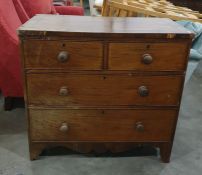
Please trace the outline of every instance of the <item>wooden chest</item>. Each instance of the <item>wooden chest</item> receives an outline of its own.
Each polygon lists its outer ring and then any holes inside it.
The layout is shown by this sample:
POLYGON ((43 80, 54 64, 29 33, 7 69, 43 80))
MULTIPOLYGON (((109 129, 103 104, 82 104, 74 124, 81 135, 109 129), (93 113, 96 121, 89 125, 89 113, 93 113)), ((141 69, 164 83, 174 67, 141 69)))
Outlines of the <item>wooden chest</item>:
POLYGON ((114 152, 119 151, 125 146, 150 144, 152 146, 160 148, 162 162, 169 162, 178 115, 189 51, 193 35, 169 19, 147 18, 122 18, 88 17, 49 15, 37 15, 21 27, 18 31, 21 43, 25 96, 29 128, 30 159, 35 159, 45 147, 64 146, 82 152, 110 150, 114 152))

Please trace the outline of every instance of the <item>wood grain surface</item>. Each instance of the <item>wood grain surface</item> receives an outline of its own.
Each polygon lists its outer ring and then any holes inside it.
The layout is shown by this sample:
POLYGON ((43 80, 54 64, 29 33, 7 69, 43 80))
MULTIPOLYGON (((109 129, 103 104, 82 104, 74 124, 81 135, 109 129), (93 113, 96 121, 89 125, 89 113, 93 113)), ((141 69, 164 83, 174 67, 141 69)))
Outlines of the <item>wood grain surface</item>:
POLYGON ((130 105, 179 105, 179 100, 183 79, 181 76, 139 76, 117 75, 93 75, 77 74, 54 73, 50 74, 27 74, 28 98, 29 104, 36 105, 48 105, 87 106, 100 106, 130 105), (146 86, 149 91, 149 95, 146 97, 141 97, 138 92, 139 86, 146 86), (68 90, 68 94, 63 96, 59 94, 61 87, 66 87, 68 90))
POLYGON ((167 141, 171 139, 171 135, 173 128, 173 126, 177 112, 174 110, 54 110, 51 109, 47 110, 30 110, 30 128, 31 136, 33 141, 161 141, 167 141), (62 123, 66 123, 68 126, 68 131, 62 133, 60 130, 62 123), (144 131, 138 131, 136 128, 136 123, 141 122, 144 127, 144 131))
POLYGON ((109 46, 109 70, 127 70, 150 71, 172 71, 181 70, 181 71, 185 70, 186 66, 186 59, 185 59, 188 47, 187 48, 187 43, 182 42, 178 43, 177 42, 169 43, 168 42, 162 43, 147 43, 143 42, 145 43, 110 43, 109 46), (151 64, 144 64, 142 60, 144 54, 149 54, 151 55, 153 59, 151 64))
POLYGON ((187 30, 178 24, 169 19, 155 18, 136 18, 130 17, 126 18, 106 17, 75 16, 67 15, 37 15, 34 17, 19 28, 18 32, 20 36, 27 37, 37 36, 44 37, 58 36, 69 37, 87 37, 89 36, 98 38, 109 37, 107 38, 115 37, 118 39, 126 37, 130 38, 133 37, 141 38, 145 37, 150 38, 167 38, 171 33, 177 38, 189 38, 192 36, 191 32, 187 30))
POLYGON ((98 70, 102 69, 103 53, 103 47, 101 42, 80 42, 58 41, 51 41, 27 40, 29 41, 25 41, 24 47, 25 53, 24 51, 25 57, 25 67, 28 68, 36 68, 41 69, 45 68, 56 69, 79 70, 98 70), (66 51, 68 54, 68 58, 66 62, 60 62, 57 57, 58 57, 59 53, 63 51, 66 51))

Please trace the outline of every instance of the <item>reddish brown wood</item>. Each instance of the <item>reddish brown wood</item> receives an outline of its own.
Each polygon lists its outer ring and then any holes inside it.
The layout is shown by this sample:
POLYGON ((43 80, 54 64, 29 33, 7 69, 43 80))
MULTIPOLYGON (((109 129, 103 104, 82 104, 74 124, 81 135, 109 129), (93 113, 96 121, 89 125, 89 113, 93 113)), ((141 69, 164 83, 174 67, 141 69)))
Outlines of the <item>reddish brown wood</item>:
POLYGON ((31 74, 27 75, 28 80, 27 83, 29 91, 28 92, 28 103, 34 105, 48 105, 89 106, 128 105, 179 105, 179 96, 183 80, 181 76, 132 76, 123 74, 121 75, 117 74, 111 75, 93 75, 95 74, 85 75, 84 73, 80 74, 55 74, 31 74), (149 95, 143 98, 139 93, 139 87, 146 86, 149 91, 149 95), (68 90, 68 95, 61 96, 59 92, 61 88, 65 86, 68 90))
POLYGON ((121 39, 125 38, 129 39, 140 38, 162 38, 166 39, 179 38, 191 38, 194 36, 190 32, 176 23, 169 19, 155 18, 142 18, 126 17, 128 18, 103 17, 79 16, 51 15, 37 15, 27 23, 19 28, 19 35, 23 38, 45 38, 49 37, 48 39, 56 37, 61 37, 66 39, 85 38, 85 39, 89 37, 94 38, 100 39, 106 38, 110 39, 115 37, 117 41, 117 39, 121 39))
POLYGON ((46 147, 46 144, 42 143, 36 143, 38 144, 32 143, 31 143, 29 148, 30 150, 30 160, 36 160, 42 152, 46 147))
POLYGON ((23 71, 29 130, 30 158, 35 160, 43 149, 59 146, 63 146, 77 151, 86 153, 91 151, 102 152, 110 151, 115 152, 125 151, 139 145, 149 144, 160 149, 162 161, 169 162, 177 120, 183 86, 184 76, 186 69, 192 34, 175 23, 168 19, 138 18, 102 18, 50 15, 37 15, 19 29, 19 34, 21 41, 23 71))
POLYGON ((80 42, 58 41, 49 41, 31 40, 27 40, 24 45, 25 53, 24 51, 25 59, 25 67, 28 68, 34 68, 43 69, 47 68, 51 69, 84 70, 100 70, 102 67, 103 52, 102 47, 102 43, 100 42, 80 42), (66 61, 62 62, 58 59, 58 55, 63 51, 64 51, 68 53, 68 57, 66 61))
POLYGON ((148 71, 172 71, 181 70, 181 71, 185 70, 186 63, 185 56, 186 58, 187 43, 169 43, 165 42, 167 43, 110 43, 109 46, 109 70, 132 70, 143 71, 141 70, 148 71), (151 55, 152 59, 151 63, 146 65, 143 61, 143 57, 146 53, 147 54, 151 55))
POLYGON ((91 153, 105 153, 110 151, 111 152, 115 154, 138 148, 146 146, 159 147, 160 149, 161 158, 162 162, 167 163, 171 162, 170 161, 170 156, 171 152, 170 152, 172 147, 170 143, 166 142, 153 142, 148 144, 143 143, 127 142, 128 143, 118 142, 115 143, 111 142, 103 143, 99 142, 95 143, 89 142, 79 142, 75 143, 67 142, 31 142, 30 145, 31 145, 30 150, 30 159, 32 160, 36 160, 42 152, 46 149, 52 149, 58 147, 62 147, 76 151, 76 152, 88 154, 91 153))
POLYGON ((166 141, 171 139, 171 135, 176 115, 177 114, 175 110, 147 110, 142 110, 30 110, 30 127, 31 137, 33 141, 110 141, 138 141, 142 142, 149 141, 166 141), (69 128, 65 131, 61 131, 61 126, 65 123, 69 128), (139 122, 144 126, 144 130, 138 130, 137 125, 139 122))
POLYGON ((171 152, 172 148, 172 143, 168 142, 170 143, 161 143, 160 146, 160 150, 161 160, 165 163, 169 163, 170 161, 171 152))

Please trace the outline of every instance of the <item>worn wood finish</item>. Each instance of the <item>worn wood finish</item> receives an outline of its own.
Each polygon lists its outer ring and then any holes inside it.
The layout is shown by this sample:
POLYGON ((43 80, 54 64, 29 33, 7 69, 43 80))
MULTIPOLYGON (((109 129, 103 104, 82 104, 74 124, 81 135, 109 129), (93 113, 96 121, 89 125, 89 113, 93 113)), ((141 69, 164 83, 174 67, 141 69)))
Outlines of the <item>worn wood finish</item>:
POLYGON ((50 41, 31 40, 27 40, 29 41, 25 41, 24 47, 25 51, 24 53, 25 57, 25 67, 28 68, 38 68, 44 69, 42 68, 56 69, 79 70, 101 70, 102 66, 103 55, 103 47, 101 42, 78 42, 60 41, 56 41, 48 42, 50 41), (67 60, 62 61, 58 59, 58 57, 61 52, 67 52, 68 55, 67 60))
POLYGON ((29 129, 30 159, 36 159, 43 149, 61 146, 85 153, 94 152, 118 152, 123 151, 147 144, 160 148, 160 154, 163 162, 169 162, 177 120, 190 45, 193 35, 175 23, 167 19, 100 18, 46 15, 38 15, 18 29, 21 40, 22 56, 25 95, 27 110, 29 129))
POLYGON ((135 18, 131 17, 127 18, 122 18, 110 17, 112 18, 104 17, 94 17, 86 16, 85 19, 81 16, 45 15, 36 15, 30 20, 19 28, 18 33, 23 38, 46 38, 50 39, 56 37, 61 37, 67 39, 73 39, 78 41, 83 38, 87 39, 88 37, 93 38, 100 39, 106 38, 110 39, 112 38, 121 39, 125 38, 129 39, 140 38, 159 38, 157 39, 164 38, 162 39, 171 38, 191 38, 192 34, 187 30, 176 23, 169 19, 153 18, 135 18))
MULTIPOLYGON (((80 153, 88 154, 93 153, 94 155, 96 151, 97 154, 104 153, 108 153, 109 151, 112 153, 118 153, 127 151, 135 149, 142 148, 146 146, 158 147, 162 147, 162 145, 170 145, 170 142, 152 142, 148 143, 132 142, 115 142, 117 143, 111 142, 31 142, 30 153, 30 159, 32 160, 36 160, 42 152, 43 150, 48 149, 52 149, 57 147, 61 147, 61 146, 67 149, 70 149, 80 153)), ((166 154, 162 154, 162 158, 161 156, 162 161, 168 163, 168 158, 164 155, 166 154)))
POLYGON ((149 71, 163 71, 167 70, 168 71, 185 70, 186 65, 186 61, 184 58, 186 57, 187 43, 170 43, 164 42, 166 43, 110 43, 109 46, 109 70, 126 70, 149 71), (143 58, 144 54, 149 54, 152 58, 152 62, 148 64, 144 63, 143 58))
POLYGON ((27 74, 28 98, 28 103, 31 105, 43 105, 82 106, 93 106, 124 105, 128 106, 133 105, 175 105, 179 105, 179 96, 183 80, 182 76, 141 76, 119 75, 100 75, 70 74, 72 73, 67 74, 63 73, 59 74, 54 73, 50 74, 27 74), (143 97, 138 93, 140 86, 145 86, 148 88, 149 92, 148 96, 143 97), (67 91, 67 94, 60 94, 61 87, 66 87, 67 91))
POLYGON ((170 160, 171 153, 172 147, 172 143, 170 142, 166 143, 161 143, 159 147, 160 147, 160 152, 161 158, 163 162, 168 163, 170 160))
POLYGON ((174 110, 30 110, 30 127, 31 137, 33 141, 100 141, 138 141, 143 142, 148 141, 164 141, 171 140, 171 135, 173 128, 173 126, 177 112, 174 110), (61 131, 60 128, 64 122, 68 127, 67 131, 61 131), (138 123, 140 123, 144 126, 143 130, 138 130, 138 123))

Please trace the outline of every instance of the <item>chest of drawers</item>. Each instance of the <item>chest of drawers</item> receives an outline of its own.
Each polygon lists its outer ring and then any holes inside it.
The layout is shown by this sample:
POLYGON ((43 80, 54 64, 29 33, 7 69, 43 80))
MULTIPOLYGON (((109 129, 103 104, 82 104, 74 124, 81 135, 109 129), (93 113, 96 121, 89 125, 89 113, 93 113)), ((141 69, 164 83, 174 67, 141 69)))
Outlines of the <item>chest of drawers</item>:
POLYGON ((168 19, 148 18, 117 18, 62 16, 51 15, 37 15, 18 30, 21 43, 25 97, 29 128, 30 159, 36 159, 43 149, 58 146, 64 146, 82 152, 87 152, 98 149, 100 145, 104 148, 115 152, 125 145, 140 145, 149 144, 160 149, 162 161, 169 162, 179 110, 188 56, 192 38, 192 34, 168 19))

